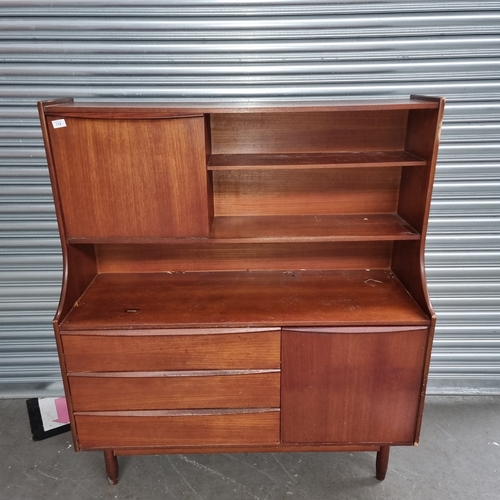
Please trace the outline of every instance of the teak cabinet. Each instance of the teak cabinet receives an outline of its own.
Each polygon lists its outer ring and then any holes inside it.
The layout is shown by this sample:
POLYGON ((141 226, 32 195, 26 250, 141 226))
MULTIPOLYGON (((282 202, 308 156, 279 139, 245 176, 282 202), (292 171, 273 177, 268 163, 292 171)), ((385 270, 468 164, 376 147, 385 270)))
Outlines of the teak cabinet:
POLYGON ((424 246, 444 102, 441 98, 415 96, 403 101, 236 105, 76 103, 69 99, 39 103, 39 108, 63 248, 64 274, 61 299, 54 324, 76 450, 103 450, 110 482, 118 481, 117 455, 151 453, 303 451, 377 451, 377 478, 384 479, 391 445, 412 445, 418 441, 435 318, 428 296, 424 271, 424 246))

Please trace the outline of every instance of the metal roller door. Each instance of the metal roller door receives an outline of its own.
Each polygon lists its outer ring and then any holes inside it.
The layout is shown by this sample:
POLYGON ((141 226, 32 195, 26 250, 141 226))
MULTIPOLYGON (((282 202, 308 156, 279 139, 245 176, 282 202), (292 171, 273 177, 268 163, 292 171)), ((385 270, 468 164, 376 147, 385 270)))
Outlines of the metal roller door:
POLYGON ((500 392, 500 1, 400 1, 334 2, 306 0, 179 1, 49 1, 7 0, 0 3, 0 228, 0 396, 60 395, 62 391, 51 321, 58 300, 61 276, 61 259, 54 211, 35 103, 42 99, 71 96, 81 100, 207 100, 326 99, 396 97, 413 93, 446 96, 447 102, 427 248, 427 267, 432 299, 439 317, 429 385, 431 392, 500 392))

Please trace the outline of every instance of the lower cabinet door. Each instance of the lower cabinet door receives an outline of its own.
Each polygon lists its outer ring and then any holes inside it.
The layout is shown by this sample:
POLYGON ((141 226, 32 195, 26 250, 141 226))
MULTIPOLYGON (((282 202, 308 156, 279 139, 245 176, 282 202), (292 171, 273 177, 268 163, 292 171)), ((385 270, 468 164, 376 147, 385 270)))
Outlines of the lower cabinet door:
POLYGON ((406 328, 396 331, 392 328, 378 329, 323 328, 300 328, 284 330, 282 337, 282 385, 281 438, 283 443, 387 443, 412 444, 416 437, 428 337, 428 329, 424 327, 406 328))

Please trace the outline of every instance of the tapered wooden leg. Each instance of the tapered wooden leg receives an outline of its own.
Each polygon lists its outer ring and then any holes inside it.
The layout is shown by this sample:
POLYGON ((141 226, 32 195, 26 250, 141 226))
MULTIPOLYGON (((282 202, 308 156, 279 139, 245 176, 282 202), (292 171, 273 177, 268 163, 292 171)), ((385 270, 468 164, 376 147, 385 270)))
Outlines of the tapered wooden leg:
POLYGON ((390 446, 381 446, 379 451, 377 452, 376 461, 376 478, 381 481, 385 479, 388 467, 389 459, 390 446))
POLYGON ((116 456, 113 452, 113 450, 105 450, 104 455, 106 470, 110 484, 115 485, 118 483, 118 473, 119 475, 118 461, 116 456))

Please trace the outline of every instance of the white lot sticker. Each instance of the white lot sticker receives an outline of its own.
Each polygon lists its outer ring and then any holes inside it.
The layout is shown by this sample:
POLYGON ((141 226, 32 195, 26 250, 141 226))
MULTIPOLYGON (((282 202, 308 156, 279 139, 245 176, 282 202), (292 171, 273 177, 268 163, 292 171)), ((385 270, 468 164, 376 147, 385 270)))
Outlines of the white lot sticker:
POLYGON ((66 127, 66 123, 64 119, 59 119, 57 120, 53 120, 52 123, 54 129, 66 127))

